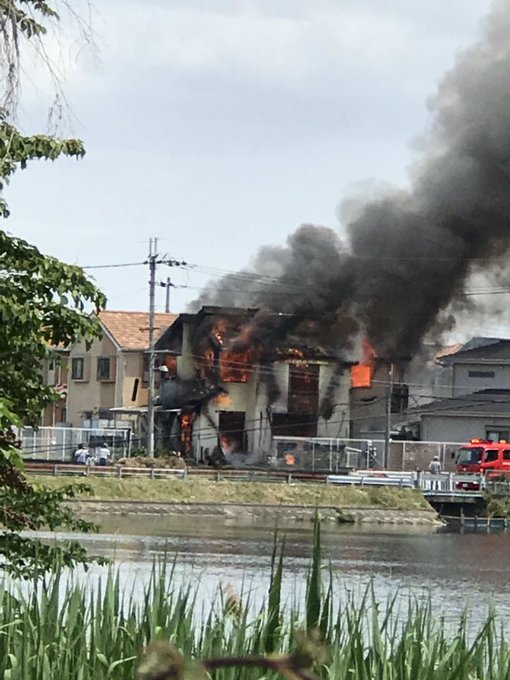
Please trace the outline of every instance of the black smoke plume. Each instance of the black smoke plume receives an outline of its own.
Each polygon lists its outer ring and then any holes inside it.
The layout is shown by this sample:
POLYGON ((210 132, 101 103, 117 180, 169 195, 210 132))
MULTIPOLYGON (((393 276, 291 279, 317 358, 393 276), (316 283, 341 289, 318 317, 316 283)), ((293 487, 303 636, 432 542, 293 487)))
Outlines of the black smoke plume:
POLYGON ((329 228, 304 225, 288 238, 287 248, 262 248, 254 262, 255 276, 246 272, 226 277, 202 295, 199 303, 262 307, 261 318, 267 320, 269 311, 298 315, 293 330, 340 348, 346 347, 360 334, 366 334, 380 356, 415 354, 421 340, 439 319, 450 319, 467 303, 464 294, 467 279, 476 271, 504 271, 504 256, 508 255, 510 240, 510 7, 508 0, 496 0, 488 17, 480 41, 460 55, 452 69, 445 75, 431 104, 432 124, 413 171, 411 188, 357 206, 356 214, 346 225, 347 238, 343 241, 329 228))

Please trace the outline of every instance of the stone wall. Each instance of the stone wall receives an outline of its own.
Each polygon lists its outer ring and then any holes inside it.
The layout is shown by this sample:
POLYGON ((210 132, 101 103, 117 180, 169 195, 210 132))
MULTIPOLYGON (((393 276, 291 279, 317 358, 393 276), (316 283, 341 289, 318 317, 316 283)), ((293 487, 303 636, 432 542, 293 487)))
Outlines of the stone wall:
MULTIPOLYGON (((184 504, 143 501, 101 501, 92 499, 69 501, 75 510, 84 515, 104 514, 123 515, 135 514, 139 515, 178 516, 182 515, 229 520, 238 524, 261 524, 274 527, 276 519, 285 523, 302 522, 313 522, 316 511, 315 507, 243 504, 184 504)), ((342 523, 346 522, 363 523, 421 525, 439 524, 436 513, 432 510, 400 510, 377 507, 358 508, 325 506, 317 508, 320 516, 324 521, 342 523)))

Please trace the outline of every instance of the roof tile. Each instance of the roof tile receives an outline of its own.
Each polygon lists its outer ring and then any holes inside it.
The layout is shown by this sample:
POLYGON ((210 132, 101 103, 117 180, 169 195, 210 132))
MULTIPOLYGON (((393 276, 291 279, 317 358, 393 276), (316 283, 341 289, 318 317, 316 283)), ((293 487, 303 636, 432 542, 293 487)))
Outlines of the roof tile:
MULTIPOLYGON (((99 318, 104 326, 123 350, 143 350, 148 348, 149 342, 149 314, 145 312, 119 311, 113 311, 107 310, 99 313, 99 318)), ((157 340, 164 332, 176 319, 178 315, 166 313, 157 313, 155 316, 155 340, 157 340)))

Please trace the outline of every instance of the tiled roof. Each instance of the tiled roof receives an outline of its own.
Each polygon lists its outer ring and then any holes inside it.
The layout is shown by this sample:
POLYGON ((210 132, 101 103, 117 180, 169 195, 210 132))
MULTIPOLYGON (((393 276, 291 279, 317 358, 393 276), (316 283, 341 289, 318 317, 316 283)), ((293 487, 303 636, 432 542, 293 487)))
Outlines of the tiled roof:
MULTIPOLYGON (((121 349, 130 350, 147 349, 149 344, 149 314, 145 312, 117 311, 111 311, 107 310, 99 313, 99 317, 103 325, 113 337, 121 349)), ((176 319, 178 315, 165 313, 157 313, 155 316, 155 340, 157 340, 164 332, 176 319)))

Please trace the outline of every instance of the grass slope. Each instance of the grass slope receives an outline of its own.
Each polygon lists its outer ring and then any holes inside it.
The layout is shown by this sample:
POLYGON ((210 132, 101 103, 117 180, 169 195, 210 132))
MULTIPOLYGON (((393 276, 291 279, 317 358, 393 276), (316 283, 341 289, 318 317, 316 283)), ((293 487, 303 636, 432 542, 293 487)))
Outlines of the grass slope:
MULTIPOLYGON (((376 507, 407 510, 430 509, 428 504, 418 491, 380 487, 361 488, 355 487, 337 487, 324 484, 309 484, 301 483, 293 485, 258 482, 249 482, 213 481, 202 479, 172 480, 154 480, 139 478, 126 479, 104 478, 90 478, 84 481, 91 486, 97 499, 155 501, 175 503, 221 503, 276 504, 305 506, 362 507, 376 507)), ((45 485, 52 489, 68 484, 72 481, 68 478, 56 478, 44 476, 30 476, 30 481, 45 485)))

